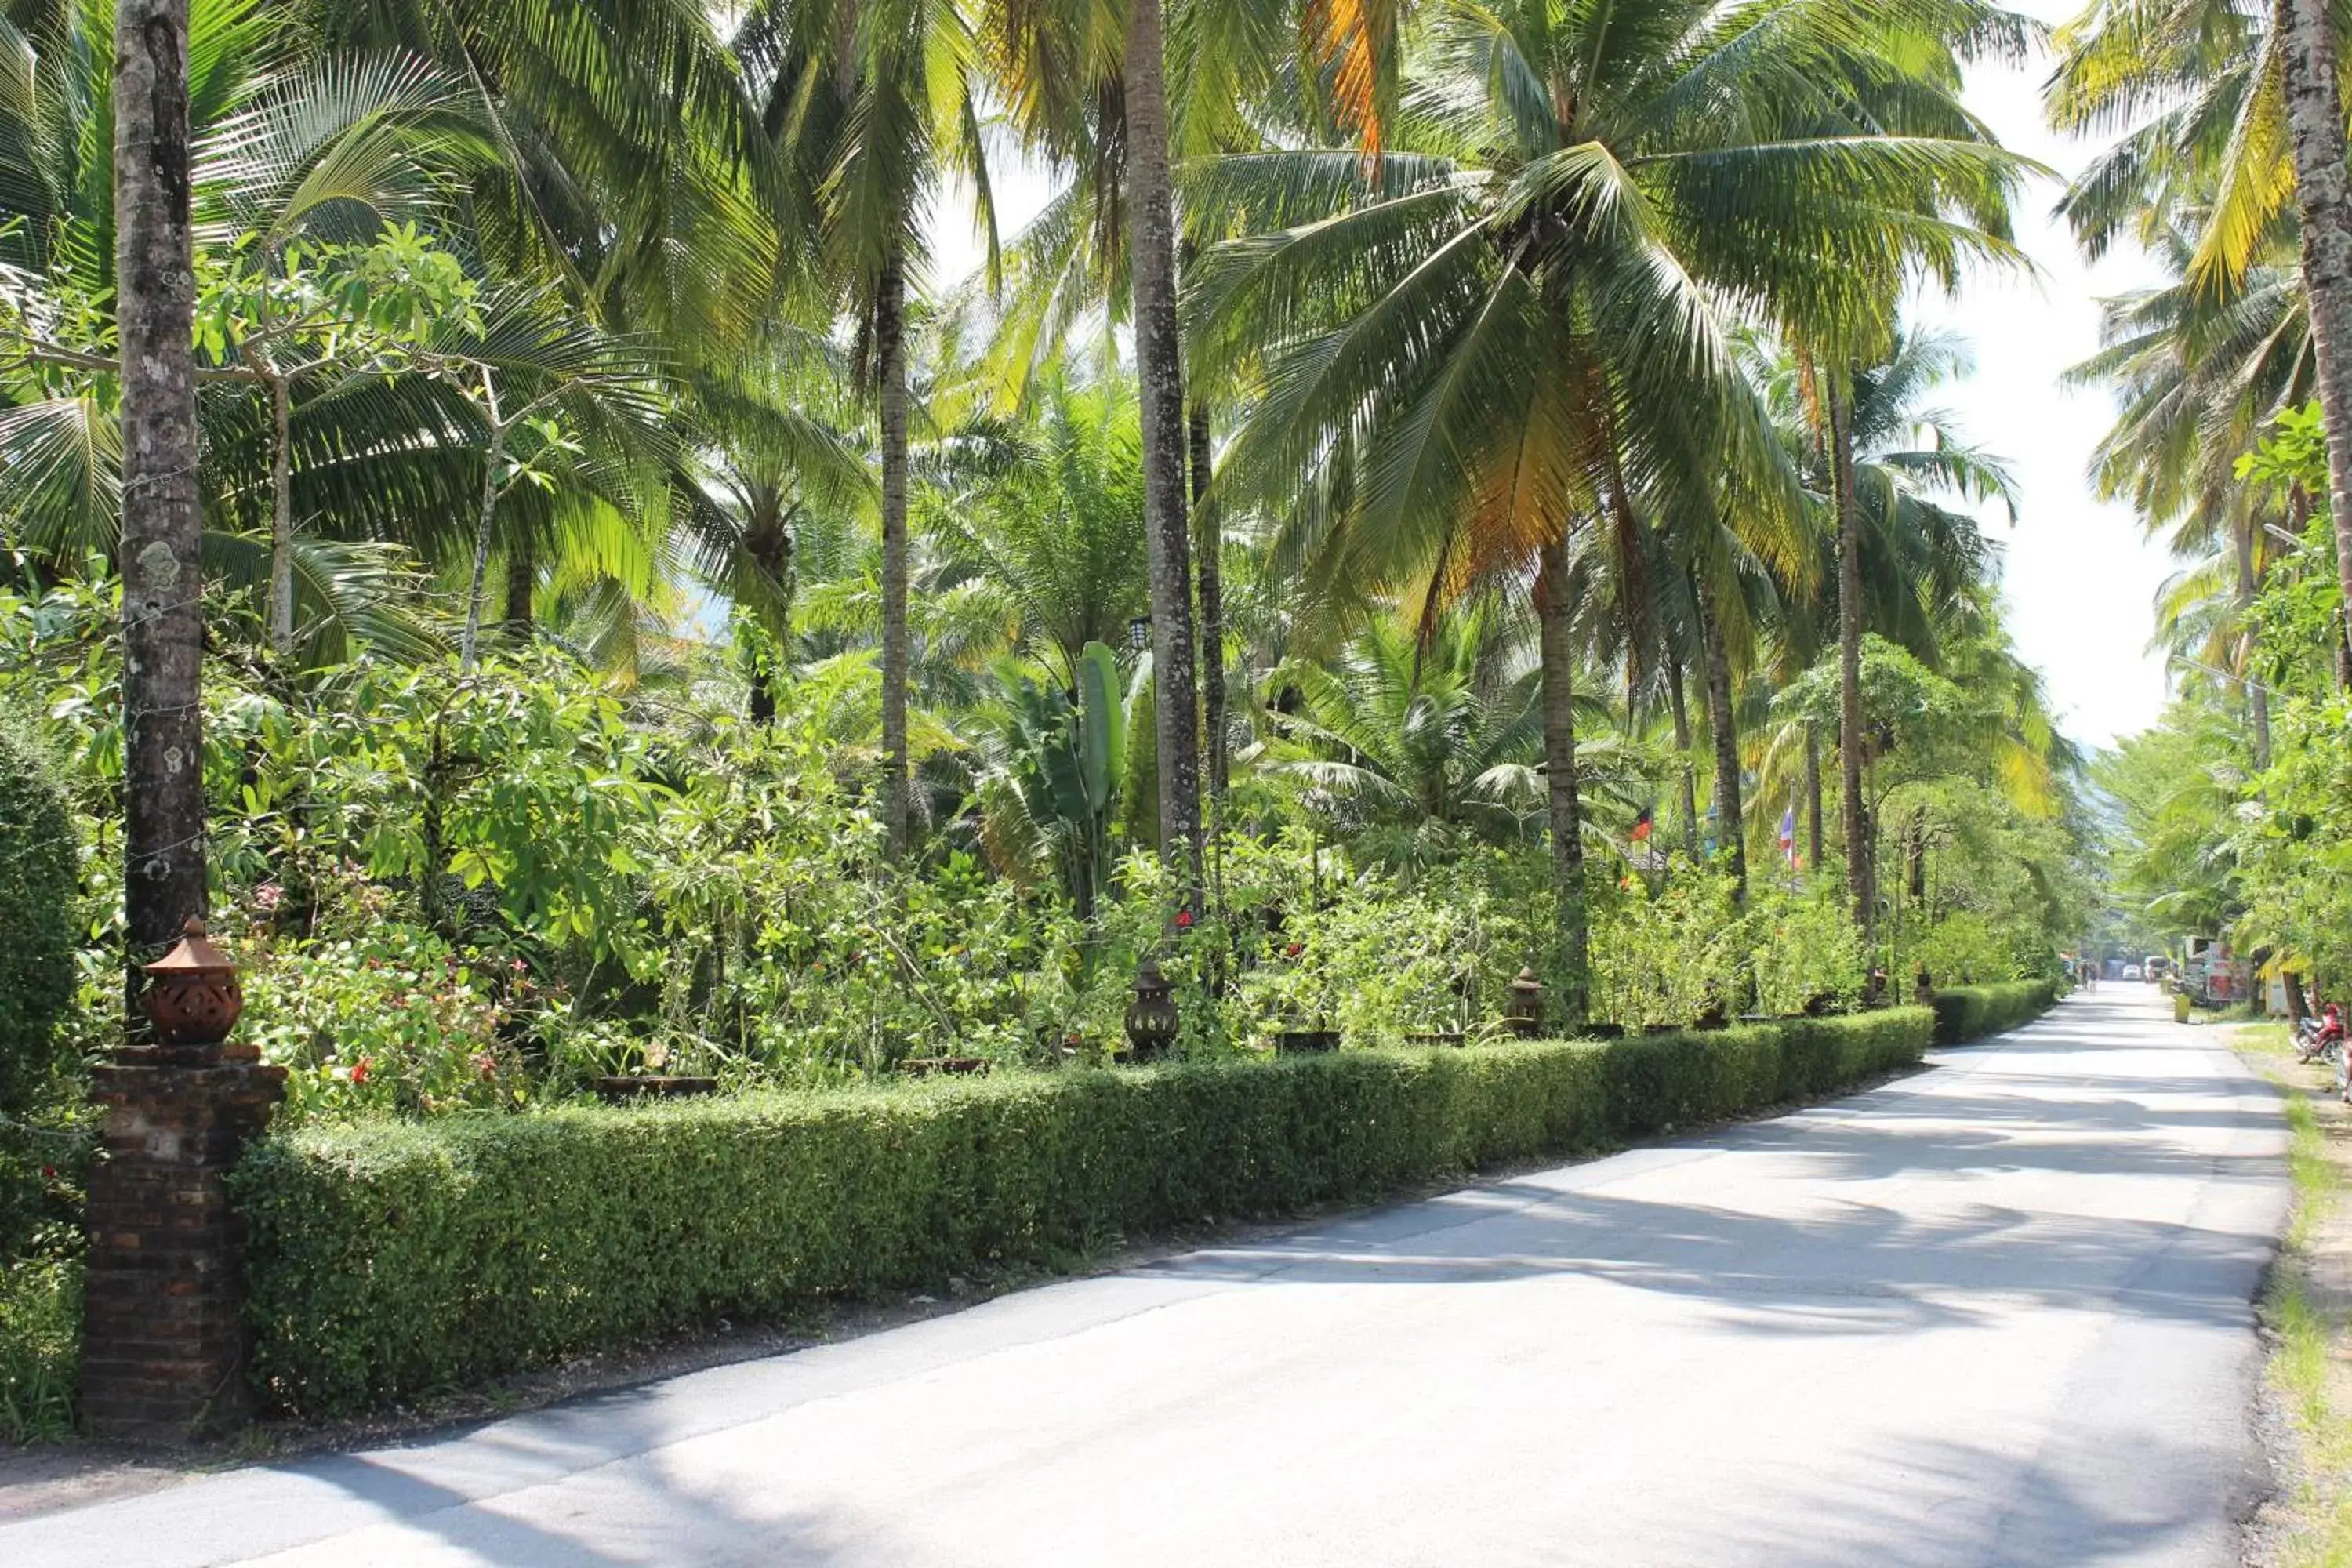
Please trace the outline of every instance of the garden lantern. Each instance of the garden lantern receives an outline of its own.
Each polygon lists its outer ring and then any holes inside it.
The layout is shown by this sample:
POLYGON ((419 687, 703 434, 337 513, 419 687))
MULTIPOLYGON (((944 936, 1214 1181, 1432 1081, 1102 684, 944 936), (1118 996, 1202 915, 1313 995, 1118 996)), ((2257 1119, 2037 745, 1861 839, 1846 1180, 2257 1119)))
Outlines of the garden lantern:
POLYGON ((242 996, 234 963, 208 940, 203 921, 193 916, 185 922, 183 938, 163 958, 143 967, 152 980, 143 1005, 163 1045, 213 1047, 225 1041, 242 1014, 242 996))
POLYGON ((1134 986, 1135 997, 1126 1011, 1124 1024, 1135 1061, 1149 1061, 1163 1056, 1179 1033, 1181 1019, 1169 981, 1164 977, 1155 959, 1147 957, 1139 966, 1134 986))
POLYGON ((1543 986, 1530 967, 1524 966, 1508 984, 1513 1011, 1504 1021, 1518 1037, 1534 1038, 1540 1033, 1543 1016, 1543 986))
POLYGON ((1139 653, 1148 650, 1150 645, 1151 621, 1148 616, 1139 616, 1130 619, 1128 624, 1129 641, 1131 650, 1139 653))

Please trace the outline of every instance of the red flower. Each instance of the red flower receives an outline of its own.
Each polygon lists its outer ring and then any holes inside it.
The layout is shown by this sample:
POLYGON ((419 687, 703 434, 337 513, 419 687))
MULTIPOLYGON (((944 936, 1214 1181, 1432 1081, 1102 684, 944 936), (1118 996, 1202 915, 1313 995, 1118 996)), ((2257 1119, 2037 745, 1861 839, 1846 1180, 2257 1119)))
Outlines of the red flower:
POLYGON ((41 1168, 41 1175, 44 1180, 55 1180, 58 1175, 57 1167, 53 1164, 44 1164, 41 1168))
POLYGON ((1194 922, 1193 913, 1188 909, 1181 909, 1176 915, 1174 923, 1179 930, 1189 929, 1194 922))
POLYGON ((364 1084, 370 1074, 372 1068, 372 1058, 362 1057, 352 1068, 351 1081, 355 1085, 364 1084))
POLYGON ((1286 956, 1297 958, 1303 952, 1303 943, 1297 942, 1288 943, 1286 949, 1286 956))

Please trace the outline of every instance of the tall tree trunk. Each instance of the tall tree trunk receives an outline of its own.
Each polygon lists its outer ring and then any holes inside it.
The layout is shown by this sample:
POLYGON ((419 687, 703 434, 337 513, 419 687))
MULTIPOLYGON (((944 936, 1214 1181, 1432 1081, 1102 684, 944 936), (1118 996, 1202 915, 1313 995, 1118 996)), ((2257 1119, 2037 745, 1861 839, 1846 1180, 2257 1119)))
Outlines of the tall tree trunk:
POLYGON ((2340 591, 2352 628, 2352 193, 2347 193, 2347 121, 2340 94, 2329 0, 2277 0, 2276 26, 2302 226, 2302 265, 2326 447, 2340 591))
POLYGON ((1146 523, 1152 614, 1156 736, 1159 751, 1159 801, 1163 854, 1179 858, 1182 903, 1194 905, 1202 883, 1202 836, 1200 811, 1199 749, 1186 503, 1186 440, 1177 303, 1177 279, 1160 0, 1129 0, 1124 58, 1124 105, 1129 182, 1134 329, 1139 384, 1146 523))
POLYGON ((160 955, 187 920, 207 912, 201 710, 203 618, 197 433, 192 331, 194 303, 186 59, 187 0, 116 0, 113 72, 113 173, 116 210, 117 321, 121 353, 121 531, 125 834, 126 1000, 135 1019, 140 964, 160 955))
POLYGON ((1678 653, 1670 649, 1666 656, 1666 671, 1675 747, 1680 767, 1680 804, 1685 852, 1696 861, 1698 851, 1698 839, 1695 770, 1691 757, 1692 737, 1685 688, 1685 674, 1678 653))
POLYGON ((266 385, 270 408, 272 533, 268 625, 268 639, 272 652, 281 663, 291 663, 295 641, 295 584, 290 473, 290 390, 283 375, 266 371, 266 385))
POLYGON ((1228 700, 1224 664, 1225 635, 1222 582, 1222 528, 1206 504, 1205 496, 1213 471, 1210 414, 1205 403, 1194 401, 1189 414, 1189 437, 1192 516, 1200 609, 1201 673, 1203 731, 1206 740, 1207 786, 1213 797, 1222 801, 1229 784, 1228 700))
POLYGON ((1719 843, 1727 847, 1738 895, 1743 901, 1748 885, 1737 718, 1733 708, 1729 662, 1718 619, 1708 607, 1703 588, 1696 596, 1705 668, 1705 685, 1715 760, 1714 794, 1719 843))
POLYGON ((2254 764, 2258 770, 2268 768, 2270 757, 2270 731, 2267 688, 2253 672, 2257 631, 2252 615, 2259 586, 2255 564, 2255 532, 2260 525, 2251 514, 2234 532, 2238 628, 2242 643, 2240 661, 2243 668, 2240 679, 2252 736, 2254 764))
POLYGON ((487 572, 499 490, 499 479, 509 427, 500 417, 494 374, 486 366, 482 372, 483 406, 490 427, 484 455, 484 479, 479 497, 468 589, 467 616, 461 637, 460 671, 470 674, 478 665, 480 626, 484 611, 487 572))
POLYGON ((889 854, 893 860, 902 859, 909 844, 911 784, 908 733, 908 689, 909 674, 908 500, 908 384, 904 338, 906 291, 903 253, 894 245, 885 259, 876 304, 875 351, 880 408, 883 552, 881 592, 883 627, 882 668, 882 740, 885 760, 883 804, 889 854))
MULTIPOLYGON (((776 516, 756 515, 743 544, 755 571, 772 585, 778 603, 778 617, 782 625, 776 649, 778 658, 785 658, 791 637, 793 580, 793 535, 780 510, 776 516)), ((754 724, 772 723, 776 710, 772 668, 755 668, 751 673, 748 716, 754 724)))
POLYGON ((1538 583, 1540 688, 1560 971, 1556 976, 1562 1027, 1573 1032, 1586 1022, 1590 1005, 1588 917, 1574 722, 1574 653, 1571 622, 1573 608, 1568 598, 1569 554, 1564 539, 1543 547, 1538 583))
POLYGON ((1809 721, 1805 727, 1805 785, 1808 801, 1809 850, 1808 871, 1817 871, 1822 862, 1823 845, 1823 819, 1820 740, 1818 726, 1809 721))
POLYGON ((1859 666, 1863 618, 1858 510, 1849 395, 1841 374, 1832 377, 1828 400, 1838 545, 1839 586, 1841 819, 1847 865, 1847 884, 1856 922, 1867 937, 1873 919, 1870 858, 1863 799, 1863 741, 1859 666))
POLYGON ((509 548, 504 600, 504 626, 518 642, 528 642, 532 636, 534 625, 533 603, 537 578, 535 551, 530 538, 520 534, 509 548))

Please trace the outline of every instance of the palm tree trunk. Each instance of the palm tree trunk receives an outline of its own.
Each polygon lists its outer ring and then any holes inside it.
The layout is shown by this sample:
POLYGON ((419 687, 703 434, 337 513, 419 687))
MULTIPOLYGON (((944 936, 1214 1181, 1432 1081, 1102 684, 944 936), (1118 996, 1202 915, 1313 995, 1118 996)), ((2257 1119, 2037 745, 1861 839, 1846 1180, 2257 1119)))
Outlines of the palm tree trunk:
POLYGON ((883 552, 881 591, 883 628, 882 668, 882 742, 885 757, 883 807, 889 855, 894 861, 903 858, 909 844, 910 773, 908 731, 908 690, 909 675, 908 501, 908 387, 904 337, 905 275, 903 253, 894 245, 884 262, 875 312, 875 350, 880 407, 883 552))
POLYGON ((1666 656, 1666 670, 1675 747, 1680 764, 1680 804, 1685 852, 1696 861, 1699 850, 1695 773, 1691 759, 1692 737, 1685 688, 1685 674, 1678 653, 1670 649, 1666 656))
POLYGON ((284 375, 265 372, 271 417, 271 475, 272 533, 268 626, 271 652, 283 663, 292 659, 295 638, 295 591, 290 483, 290 392, 284 375))
POLYGON ((1186 503, 1186 437, 1180 355, 1173 213, 1160 0, 1129 0, 1124 58, 1124 104, 1129 199, 1134 329, 1140 393, 1142 449, 1146 483, 1146 524, 1153 630, 1156 737, 1159 750, 1159 802, 1163 853, 1180 858, 1181 903, 1192 907, 1202 884, 1202 837, 1200 813, 1199 752, 1186 503))
MULTIPOLYGON (((785 658, 792 634, 793 537, 789 524, 780 516, 757 518, 746 536, 744 547, 757 574, 774 587, 780 602, 778 615, 782 629, 776 640, 776 658, 785 658)), ((749 720, 757 724, 772 723, 776 710, 772 668, 755 668, 751 672, 748 712, 749 720)))
POLYGON ((1229 785, 1228 704, 1224 664, 1225 636, 1222 581, 1222 530, 1204 501, 1213 470, 1210 413, 1204 402, 1194 401, 1189 415, 1189 436, 1192 516, 1200 609, 1201 675, 1208 789, 1214 799, 1222 801, 1229 785))
POLYGON ((2352 193, 2347 193, 2347 150, 2345 111, 2340 94, 2329 0, 2277 0, 2276 26, 2302 226, 2302 265, 2326 446, 2340 592, 2352 632, 2352 193))
POLYGON ((1839 584, 1841 819, 1846 858, 1847 885, 1857 924, 1868 938, 1873 915, 1869 855, 1864 810, 1862 773, 1863 746, 1859 666, 1862 623, 1858 501, 1855 489, 1854 458, 1848 393, 1841 382, 1832 380, 1828 398, 1837 527, 1839 584))
POLYGON ((1808 801, 1809 846, 1808 871, 1817 871, 1821 864, 1823 846, 1823 816, 1819 726, 1810 721, 1805 725, 1805 784, 1808 801))
POLYGON ((1715 756, 1714 795, 1719 843, 1727 847, 1737 896, 1744 900, 1747 879, 1737 717, 1733 709, 1728 656, 1717 620, 1708 608, 1703 587, 1696 597, 1705 669, 1705 688, 1715 756))
POLYGON ((1541 699, 1560 971, 1554 978, 1559 997, 1562 1027, 1573 1031, 1586 1021, 1590 1005, 1588 920, 1573 709, 1574 653, 1568 587, 1570 566, 1564 540, 1543 547, 1538 591, 1539 617, 1541 699))
POLYGON ((469 581, 467 617, 461 637, 460 671, 470 674, 478 664, 479 633, 483 612, 487 570, 499 491, 499 479, 509 427, 500 417, 494 374, 486 366, 482 371, 483 407, 490 426, 484 454, 484 481, 480 491, 469 581))
POLYGON ((518 642, 528 642, 532 636, 534 622, 533 604, 537 576, 534 545, 527 536, 521 536, 509 546, 504 597, 504 626, 518 642))
POLYGON ((2239 679, 2252 735, 2254 764, 2259 771, 2269 766, 2270 741, 2267 688, 2253 673, 2256 631, 2252 610, 2259 590, 2254 561, 2256 520, 2250 514, 2234 531, 2238 635, 2242 639, 2238 662, 2242 670, 2239 679))
POLYGON ((207 912, 201 710, 203 620, 197 430, 192 333, 194 305, 186 61, 188 0, 117 0, 115 17, 113 181, 116 217, 117 320, 121 353, 122 669, 125 826, 126 1003, 136 1003, 139 970, 176 938, 184 921, 207 912))

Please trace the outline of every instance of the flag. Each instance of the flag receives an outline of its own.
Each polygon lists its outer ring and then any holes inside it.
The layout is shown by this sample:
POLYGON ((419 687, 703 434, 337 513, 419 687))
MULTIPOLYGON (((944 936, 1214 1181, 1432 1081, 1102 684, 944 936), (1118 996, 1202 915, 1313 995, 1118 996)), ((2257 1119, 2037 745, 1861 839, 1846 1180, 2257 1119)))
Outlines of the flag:
POLYGON ((1785 858, 1792 868, 1796 865, 1797 857, 1796 845, 1796 820, 1793 800, 1786 810, 1780 825, 1779 846, 1785 858))
POLYGON ((1630 836, 1633 841, 1637 843, 1645 842, 1651 836, 1654 826, 1654 810, 1646 805, 1640 813, 1632 827, 1630 836))

